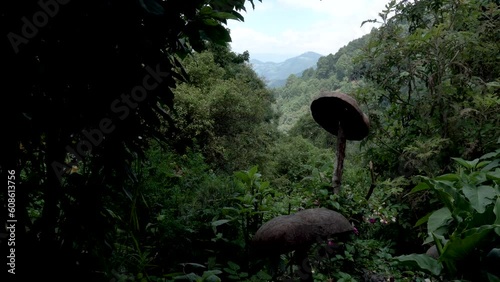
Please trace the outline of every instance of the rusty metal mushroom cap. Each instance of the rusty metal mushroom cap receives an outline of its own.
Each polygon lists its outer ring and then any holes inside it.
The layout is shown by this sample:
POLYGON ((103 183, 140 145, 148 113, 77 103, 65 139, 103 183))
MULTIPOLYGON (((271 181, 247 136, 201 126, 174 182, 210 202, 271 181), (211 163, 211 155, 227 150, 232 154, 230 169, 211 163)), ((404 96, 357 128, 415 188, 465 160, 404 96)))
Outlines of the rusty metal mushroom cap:
POLYGON ((361 110, 355 99, 346 94, 338 92, 325 92, 311 102, 311 110, 314 120, 327 131, 332 134, 337 135, 339 124, 340 123, 344 132, 345 136, 347 140, 354 140, 358 141, 363 139, 368 135, 369 129, 369 119, 361 110))
POLYGON ((302 210, 296 213, 295 216, 300 218, 304 221, 315 226, 319 226, 322 230, 316 230, 317 233, 322 236, 326 236, 336 234, 352 231, 354 229, 350 222, 341 214, 335 211, 324 208, 314 208, 312 209, 308 209, 302 210))
POLYGON ((253 237, 252 242, 253 246, 259 250, 259 252, 268 254, 277 253, 284 253, 301 248, 305 248, 309 246, 319 238, 323 237, 347 232, 353 230, 352 226, 346 218, 339 213, 325 208, 316 208, 314 209, 308 209, 300 211, 292 215, 284 215, 276 217, 267 222, 261 226, 253 237))
POLYGON ((308 232, 311 226, 307 226, 300 218, 297 218, 292 215, 283 215, 274 218, 262 225, 255 234, 252 239, 253 246, 257 248, 259 253, 286 253, 300 247, 305 246, 313 239, 312 233, 308 232))

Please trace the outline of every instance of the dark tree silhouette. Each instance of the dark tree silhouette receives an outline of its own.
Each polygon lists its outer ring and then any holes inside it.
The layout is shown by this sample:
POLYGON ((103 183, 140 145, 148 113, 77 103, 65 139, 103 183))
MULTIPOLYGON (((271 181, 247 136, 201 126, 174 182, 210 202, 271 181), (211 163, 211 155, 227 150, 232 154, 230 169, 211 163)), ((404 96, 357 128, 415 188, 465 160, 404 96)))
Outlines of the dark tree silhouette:
MULTIPOLYGON (((106 236, 111 218, 104 208, 103 202, 124 191, 124 180, 135 180, 130 165, 133 160, 142 156, 152 138, 162 141, 168 140, 168 133, 162 132, 160 128, 173 128, 167 109, 172 106, 173 92, 176 82, 186 78, 178 59, 194 51, 203 51, 208 41, 223 45, 230 41, 229 31, 223 26, 227 20, 244 20, 239 11, 244 10, 245 0, 222 0, 158 1, 154 0, 114 1, 43 0, 39 1, 2 1, 0 14, 2 37, 3 117, 5 142, 3 147, 1 170, 6 179, 8 170, 16 170, 16 226, 18 273, 36 273, 37 277, 53 277, 57 279, 97 281, 102 278, 103 266, 98 258, 104 259, 111 249, 112 244, 106 236), (29 207, 41 210, 41 215, 33 216, 27 213, 29 207), (83 173, 71 175, 71 170, 77 167, 83 173)), ((7 190, 3 186, 2 203, 6 207, 7 190)), ((0 218, 5 223, 7 214, 3 208, 0 218)))

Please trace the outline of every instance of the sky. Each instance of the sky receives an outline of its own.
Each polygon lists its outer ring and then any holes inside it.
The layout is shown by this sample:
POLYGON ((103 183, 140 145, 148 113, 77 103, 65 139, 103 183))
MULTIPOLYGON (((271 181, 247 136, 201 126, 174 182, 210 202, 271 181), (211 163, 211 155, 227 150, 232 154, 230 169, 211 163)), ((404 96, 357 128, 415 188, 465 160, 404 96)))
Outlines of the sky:
POLYGON ((260 1, 254 0, 255 9, 252 9, 251 5, 247 0, 246 11, 241 11, 244 21, 229 20, 227 26, 230 30, 232 40, 231 49, 238 54, 248 50, 250 54, 250 59, 257 59, 262 61, 281 62, 289 58, 311 51, 324 55, 333 54, 351 41, 369 33, 371 29, 380 25, 372 23, 367 23, 361 27, 362 22, 369 19, 379 19, 378 15, 390 0, 264 0, 260 1))

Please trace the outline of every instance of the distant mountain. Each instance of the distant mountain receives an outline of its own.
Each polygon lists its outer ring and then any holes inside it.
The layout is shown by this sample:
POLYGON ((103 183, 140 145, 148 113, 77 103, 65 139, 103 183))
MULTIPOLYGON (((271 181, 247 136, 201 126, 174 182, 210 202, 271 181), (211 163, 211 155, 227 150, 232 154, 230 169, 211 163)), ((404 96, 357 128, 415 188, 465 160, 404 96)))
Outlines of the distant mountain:
POLYGON ((289 75, 294 74, 301 77, 302 72, 307 69, 312 67, 315 68, 318 60, 323 55, 313 52, 307 52, 300 55, 286 60, 283 62, 278 63, 274 62, 263 62, 255 59, 251 59, 250 62, 254 71, 260 76, 264 78, 266 82, 269 87, 279 87, 285 85, 287 79, 289 75))

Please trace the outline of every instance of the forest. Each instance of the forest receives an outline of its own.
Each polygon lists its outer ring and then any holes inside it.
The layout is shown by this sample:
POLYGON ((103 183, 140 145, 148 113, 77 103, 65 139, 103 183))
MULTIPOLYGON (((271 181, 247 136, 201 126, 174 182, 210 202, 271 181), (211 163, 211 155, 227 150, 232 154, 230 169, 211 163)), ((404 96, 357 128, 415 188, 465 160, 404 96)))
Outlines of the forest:
POLYGON ((390 0, 378 18, 364 21, 381 23, 370 33, 319 59, 317 67, 305 70, 301 76, 291 75, 283 87, 271 88, 251 69, 249 52, 239 54, 230 50, 231 31, 225 27, 228 21, 242 21, 247 1, 257 11, 262 0, 194 0, 82 1, 44 0, 40 1, 4 1, 1 8, 3 96, 3 142, 0 170, 6 184, 0 194, 2 204, 0 238, 3 281, 30 281, 29 277, 52 281, 210 281, 500 281, 500 2, 496 0, 390 0), (312 103, 334 92, 352 97, 369 122, 366 137, 346 141, 325 129, 312 114, 312 103), (265 229, 295 227, 299 228, 266 237, 265 229), (320 225, 329 220, 337 222, 327 236, 318 236, 332 226, 320 225), (337 174, 339 158, 343 159, 342 182, 337 174), (337 150, 344 144, 345 155, 337 150), (303 224, 308 213, 314 216, 303 224))

